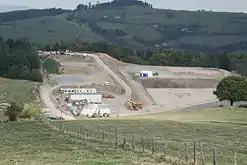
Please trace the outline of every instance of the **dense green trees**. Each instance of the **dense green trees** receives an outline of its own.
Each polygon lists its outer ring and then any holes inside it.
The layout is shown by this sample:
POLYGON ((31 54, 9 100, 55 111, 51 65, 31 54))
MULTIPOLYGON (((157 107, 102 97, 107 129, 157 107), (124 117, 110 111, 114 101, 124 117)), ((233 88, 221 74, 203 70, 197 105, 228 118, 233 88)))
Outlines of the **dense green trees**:
POLYGON ((6 115, 9 119, 9 121, 17 121, 19 119, 39 119, 41 114, 41 113, 40 109, 35 106, 36 105, 30 104, 18 104, 14 102, 12 102, 4 111, 5 117, 6 115))
POLYGON ((69 10, 59 9, 53 8, 49 8, 51 9, 33 9, 27 10, 13 11, 4 13, 0 13, 0 23, 10 22, 12 21, 28 19, 37 17, 46 16, 54 16, 71 11, 69 10))
POLYGON ((38 56, 34 50, 32 48, 29 42, 25 40, 17 40, 15 41, 11 39, 4 41, 1 37, 0 40, 0 76, 11 78, 24 79, 36 81, 42 81, 42 77, 40 73, 40 61, 38 56))
POLYGON ((228 76, 221 80, 217 86, 216 91, 214 91, 214 93, 220 101, 227 100, 229 101, 231 106, 233 106, 234 102, 242 101, 246 101, 247 99, 247 81, 244 77, 236 76, 228 76))
POLYGON ((23 105, 18 104, 13 102, 13 103, 10 104, 10 106, 8 106, 4 112, 5 116, 7 116, 9 119, 9 121, 16 121, 20 116, 20 115, 24 108, 23 105))
POLYGON ((42 49, 47 51, 52 50, 59 50, 64 51, 67 49, 77 51, 101 52, 106 53, 119 60, 126 62, 140 64, 145 64, 165 66, 180 66, 203 67, 210 67, 224 69, 231 71, 235 71, 243 75, 247 75, 247 70, 246 72, 245 66, 247 66, 247 55, 242 53, 228 54, 225 53, 217 54, 195 53, 183 51, 166 51, 150 49, 146 51, 144 50, 135 50, 130 48, 117 46, 118 45, 101 42, 91 43, 85 42, 78 40, 68 43, 63 42, 57 43, 53 45, 45 45, 42 49))

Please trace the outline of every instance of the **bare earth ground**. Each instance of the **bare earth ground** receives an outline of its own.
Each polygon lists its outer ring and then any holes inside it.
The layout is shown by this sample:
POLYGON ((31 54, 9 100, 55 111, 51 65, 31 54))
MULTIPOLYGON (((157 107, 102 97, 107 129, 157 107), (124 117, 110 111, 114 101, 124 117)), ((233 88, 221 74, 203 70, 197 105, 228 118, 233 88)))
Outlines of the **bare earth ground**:
MULTIPOLYGON (((124 90, 117 82, 116 83, 110 74, 106 71, 97 66, 97 64, 92 57, 70 56, 64 56, 60 57, 55 57, 61 64, 63 68, 63 74, 59 75, 52 75, 52 79, 56 81, 58 85, 57 84, 56 90, 59 90, 60 87, 75 87, 96 88, 99 93, 108 93, 113 95, 116 97, 113 99, 104 99, 100 107, 106 107, 112 110, 113 115, 118 115, 124 108, 123 102, 128 99, 123 95, 124 90), (109 82, 109 86, 104 86, 104 84, 107 80, 109 82), (92 83, 96 83, 96 86, 92 86, 92 83)), ((55 103, 60 106, 55 100, 56 99, 52 98, 55 103)), ((59 97, 65 98, 65 95, 59 97)))
POLYGON ((62 85, 90 85, 91 83, 95 83, 102 87, 105 81, 112 82, 113 86, 119 87, 119 90, 109 90, 101 88, 99 89, 113 94, 117 97, 113 100, 103 100, 103 105, 113 110, 114 113, 121 116, 143 114, 152 112, 153 113, 172 110, 173 109, 182 108, 193 105, 216 101, 216 98, 212 94, 215 87, 219 80, 228 74, 227 72, 210 68, 177 67, 155 66, 150 66, 130 64, 124 63, 113 58, 105 54, 97 54, 85 56, 83 57, 81 53, 76 53, 73 55, 67 56, 57 56, 56 59, 63 65, 63 74, 54 76, 52 76, 52 79, 56 80, 58 84, 62 85), (143 112, 132 112, 124 109, 123 102, 130 98, 128 94, 123 95, 115 91, 120 91, 124 89, 126 91, 131 92, 131 98, 134 100, 141 100, 145 106, 143 112), (155 78, 144 80, 138 80, 132 75, 143 70, 150 70, 154 72, 158 72, 159 76, 155 78), (102 69, 102 62, 106 65, 102 69))
POLYGON ((194 105, 206 102, 216 101, 216 97, 213 94, 213 87, 212 89, 208 88, 202 89, 182 88, 149 88, 147 90, 157 103, 158 104, 162 107, 166 109, 178 109, 194 105))
MULTIPOLYGON (((139 100, 147 104, 144 111, 149 112, 154 112, 169 111, 177 105, 181 108, 191 105, 201 104, 216 101, 216 98, 212 95, 213 91, 220 79, 229 74, 230 73, 223 70, 220 70, 211 68, 189 67, 178 67, 156 66, 139 65, 131 64, 124 63, 112 58, 105 54, 97 54, 102 60, 116 70, 128 83, 132 90, 132 98, 139 100), (155 78, 150 78, 150 79, 141 81, 134 78, 133 75, 144 70, 156 72, 160 74, 155 78), (171 97, 167 92, 185 93, 182 98, 177 97, 171 97), (173 102, 177 102, 182 99, 181 103, 179 105, 173 102), (146 84, 143 82, 146 81, 146 84), (158 86, 154 87, 158 84, 158 86), (151 89, 156 88, 158 89, 151 89)), ((138 113, 143 115, 143 112, 138 113)))

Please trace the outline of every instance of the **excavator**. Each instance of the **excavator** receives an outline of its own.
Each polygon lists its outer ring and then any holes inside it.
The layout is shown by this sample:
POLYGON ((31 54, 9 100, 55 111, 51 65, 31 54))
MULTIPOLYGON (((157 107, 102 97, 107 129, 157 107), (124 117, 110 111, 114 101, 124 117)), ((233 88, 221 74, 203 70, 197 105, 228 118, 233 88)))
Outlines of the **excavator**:
POLYGON ((143 104, 139 101, 135 101, 128 99, 130 100, 127 100, 124 104, 126 108, 132 111, 137 111, 141 109, 143 109, 143 104))

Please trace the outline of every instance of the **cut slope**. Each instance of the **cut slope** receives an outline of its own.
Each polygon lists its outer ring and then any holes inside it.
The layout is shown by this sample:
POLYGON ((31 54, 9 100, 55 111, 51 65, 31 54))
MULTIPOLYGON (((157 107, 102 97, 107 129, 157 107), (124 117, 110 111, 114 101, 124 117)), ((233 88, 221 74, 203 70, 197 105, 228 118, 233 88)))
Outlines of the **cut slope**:
POLYGON ((48 16, 46 17, 42 17, 17 21, 5 23, 1 25, 0 26, 0 31, 2 36, 7 39, 8 38, 26 38, 38 43, 42 43, 44 44, 48 43, 52 43, 63 40, 64 41, 69 41, 77 39, 75 38, 79 38, 82 40, 92 42, 100 41, 104 40, 104 38, 97 34, 93 33, 90 29, 83 25, 81 26, 72 23, 66 20, 59 16, 48 16))

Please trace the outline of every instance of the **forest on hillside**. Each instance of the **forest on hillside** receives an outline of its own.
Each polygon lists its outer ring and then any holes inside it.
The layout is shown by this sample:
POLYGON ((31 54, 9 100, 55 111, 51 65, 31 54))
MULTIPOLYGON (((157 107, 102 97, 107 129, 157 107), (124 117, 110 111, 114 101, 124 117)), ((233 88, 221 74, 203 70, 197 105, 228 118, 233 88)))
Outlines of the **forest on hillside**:
POLYGON ((37 54, 32 47, 28 41, 24 40, 11 40, 13 39, 4 40, 0 36, 0 76, 10 78, 19 79, 23 79, 35 81, 42 81, 42 76, 40 72, 40 60, 37 54))
POLYGON ((80 4, 73 10, 55 9, 57 8, 47 9, 41 9, 17 11, 0 13, 0 35, 6 39, 11 38, 16 39, 25 38, 32 42, 43 44, 53 44, 58 41, 71 41, 77 39, 88 42, 96 42, 100 41, 140 50, 157 49, 162 51, 175 50, 195 52, 214 53, 221 53, 225 52, 229 53, 241 51, 247 51, 247 18, 247 14, 242 13, 213 12, 204 10, 196 11, 181 11, 169 9, 154 9, 151 4, 135 0, 113 0, 115 1, 105 3, 87 4, 80 4))
POLYGON ((38 48, 47 51, 51 51, 53 50, 62 52, 66 50, 80 51, 91 52, 101 52, 106 53, 115 58, 124 62, 146 65, 172 66, 202 67, 207 67, 224 69, 229 71, 233 71, 239 74, 246 75, 247 77, 247 72, 246 68, 247 64, 247 53, 212 53, 214 54, 206 53, 197 53, 185 51, 173 51, 151 50, 152 49, 146 50, 138 50, 125 47, 118 46, 114 44, 110 44, 105 42, 100 42, 90 43, 78 40, 71 42, 58 42, 52 45, 48 44, 44 45, 38 48))

